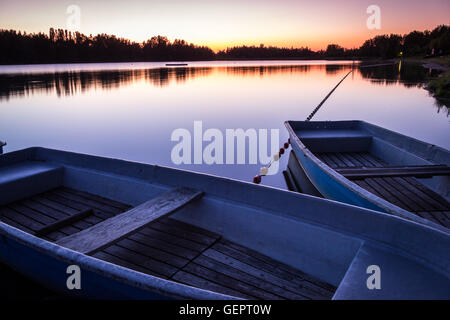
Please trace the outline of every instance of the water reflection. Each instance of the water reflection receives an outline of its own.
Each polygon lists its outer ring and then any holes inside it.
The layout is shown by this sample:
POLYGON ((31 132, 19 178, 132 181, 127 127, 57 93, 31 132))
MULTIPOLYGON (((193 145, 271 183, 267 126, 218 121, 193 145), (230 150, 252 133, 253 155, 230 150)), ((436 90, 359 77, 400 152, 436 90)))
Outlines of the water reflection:
POLYGON ((363 78, 369 79, 373 84, 386 85, 394 85, 400 83, 406 87, 423 87, 428 79, 435 77, 439 74, 439 71, 432 69, 427 69, 415 64, 400 64, 388 65, 380 67, 365 67, 358 69, 363 78))
MULTIPOLYGON (((254 66, 204 67, 162 68, 145 69, 82 71, 75 71, 44 73, 0 74, 0 100, 6 100, 12 97, 20 97, 27 96, 37 93, 54 93, 59 97, 69 96, 85 92, 89 90, 107 90, 116 89, 136 82, 143 81, 157 87, 167 86, 174 82, 180 84, 195 78, 209 76, 214 72, 237 76, 264 76, 278 74, 309 73, 315 71, 323 71, 328 76, 334 76, 341 72, 352 69, 352 64, 328 64, 326 65, 288 65, 254 66)), ((407 87, 420 87, 424 85, 424 81, 437 75, 438 71, 427 69, 413 65, 404 65, 400 67, 396 65, 356 69, 362 78, 369 79, 372 83, 386 86, 400 83, 407 87)))
POLYGON ((77 71, 49 73, 0 74, 0 100, 15 97, 28 96, 37 93, 54 93, 59 97, 68 96, 83 93, 89 90, 96 89, 107 90, 116 89, 144 80, 152 85, 161 87, 166 86, 173 81, 180 83, 195 77, 204 76, 208 75, 212 70, 211 68, 160 68, 156 69, 90 71, 77 71))
MULTIPOLYGON (((197 164, 175 165, 171 158, 171 151, 175 144, 170 138, 174 130, 182 128, 192 132, 194 121, 202 120, 205 129, 212 128, 224 132, 228 129, 279 129, 280 144, 288 138, 283 124, 286 119, 305 119, 323 98, 352 67, 352 62, 261 61, 257 62, 220 62, 197 64, 193 63, 186 67, 167 68, 164 64, 101 64, 14 66, 14 70, 0 66, 0 140, 8 141, 7 152, 37 145, 46 147, 176 167, 250 181, 260 168, 260 164, 234 165, 218 165, 197 164)), ((418 65, 398 65, 359 69, 346 79, 315 116, 314 120, 337 120, 360 119, 450 149, 448 138, 449 112, 444 105, 436 104, 423 88, 424 79, 435 74, 418 65)), ((278 187, 285 187, 283 176, 279 174, 265 178, 263 183, 278 187)), ((280 160, 280 170, 287 165, 288 156, 280 160)))

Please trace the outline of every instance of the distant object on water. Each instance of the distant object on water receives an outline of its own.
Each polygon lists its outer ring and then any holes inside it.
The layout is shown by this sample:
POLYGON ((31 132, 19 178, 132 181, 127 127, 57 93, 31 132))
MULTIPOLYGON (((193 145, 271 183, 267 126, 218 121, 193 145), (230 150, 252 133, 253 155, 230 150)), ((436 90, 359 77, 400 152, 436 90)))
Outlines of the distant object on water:
MULTIPOLYGON (((322 121, 318 122, 288 121, 285 124, 289 132, 291 144, 298 162, 314 187, 326 198, 392 214, 448 232, 450 231, 450 151, 362 121, 322 121)), ((296 167, 290 162, 288 172, 299 172, 296 167)), ((294 179, 305 180, 300 172, 299 174, 291 174, 294 179)), ((295 186, 294 182, 289 183, 295 186)))
POLYGON ((3 152, 3 148, 6 144, 7 143, 0 140, 0 154, 4 153, 3 152))
POLYGON ((204 299, 450 299, 450 255, 450 235, 391 215, 301 194, 220 177, 159 166, 40 148, 30 148, 0 155, 0 261, 56 292, 86 298, 111 299, 155 299, 159 298, 204 299), (381 266, 381 279, 382 285, 377 291, 377 280, 369 284, 367 270, 374 265, 381 266))
POLYGON ((189 64, 185 63, 167 63, 164 65, 169 66, 186 66, 189 64))

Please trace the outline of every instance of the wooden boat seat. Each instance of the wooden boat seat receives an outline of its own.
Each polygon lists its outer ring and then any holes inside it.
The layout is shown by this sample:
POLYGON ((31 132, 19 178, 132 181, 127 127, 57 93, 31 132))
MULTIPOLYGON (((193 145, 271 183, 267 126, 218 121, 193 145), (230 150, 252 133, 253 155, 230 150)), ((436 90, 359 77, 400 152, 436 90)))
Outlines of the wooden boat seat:
POLYGON ((299 136, 303 143, 310 151, 314 152, 358 152, 368 150, 369 147, 372 141, 372 136, 364 131, 354 130, 329 130, 326 129, 322 130, 302 130, 296 131, 297 136, 299 136))
POLYGON ((341 174, 348 179, 353 180, 357 180, 366 178, 385 177, 408 177, 406 176, 418 177, 425 178, 423 177, 442 176, 450 175, 450 167, 443 165, 429 165, 425 166, 398 166, 372 167, 337 168, 336 171, 341 174))
POLYGON ((85 254, 92 254, 114 243, 143 228, 150 223, 170 214, 179 209, 193 200, 199 198, 203 192, 187 188, 179 188, 165 193, 158 197, 150 200, 130 210, 103 221, 89 228, 56 241, 57 244, 79 252, 85 254))

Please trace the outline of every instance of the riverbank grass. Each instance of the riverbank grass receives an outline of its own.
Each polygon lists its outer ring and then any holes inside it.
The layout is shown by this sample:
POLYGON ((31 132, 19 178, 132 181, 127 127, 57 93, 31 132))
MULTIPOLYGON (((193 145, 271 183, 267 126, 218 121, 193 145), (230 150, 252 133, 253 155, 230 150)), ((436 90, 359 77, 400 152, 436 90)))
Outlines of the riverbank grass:
POLYGON ((443 73, 436 79, 430 81, 428 84, 428 88, 434 93, 436 97, 441 98, 450 99, 450 71, 447 71, 443 73))

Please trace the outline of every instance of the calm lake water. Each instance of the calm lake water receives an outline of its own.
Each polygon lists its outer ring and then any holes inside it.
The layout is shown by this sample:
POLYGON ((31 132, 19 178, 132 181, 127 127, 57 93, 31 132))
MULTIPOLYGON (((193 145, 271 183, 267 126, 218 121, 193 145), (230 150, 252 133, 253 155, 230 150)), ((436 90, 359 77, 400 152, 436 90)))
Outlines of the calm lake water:
MULTIPOLYGON (((201 164, 193 165, 175 165, 171 158, 171 150, 177 144, 170 139, 175 129, 186 128, 193 135, 194 121, 202 121, 203 129, 216 128, 225 135, 225 129, 279 129, 280 143, 288 139, 283 122, 287 120, 304 120, 312 110, 351 68, 352 62, 314 61, 257 61, 253 62, 195 62, 186 67, 167 68, 164 63, 128 63, 4 66, 0 66, 0 140, 7 140, 6 152, 33 146, 40 146, 170 166, 251 181, 262 165, 201 164)), ((437 73, 417 65, 398 65, 359 69, 352 73, 331 96, 312 120, 334 120, 361 119, 410 136, 450 149, 450 124, 449 109, 439 103, 423 88, 425 79, 437 73)), ((287 156, 283 156, 278 174, 263 178, 263 184, 285 188, 285 183, 281 172, 287 165, 287 156)))

